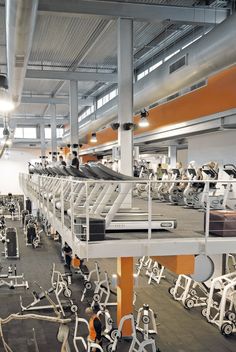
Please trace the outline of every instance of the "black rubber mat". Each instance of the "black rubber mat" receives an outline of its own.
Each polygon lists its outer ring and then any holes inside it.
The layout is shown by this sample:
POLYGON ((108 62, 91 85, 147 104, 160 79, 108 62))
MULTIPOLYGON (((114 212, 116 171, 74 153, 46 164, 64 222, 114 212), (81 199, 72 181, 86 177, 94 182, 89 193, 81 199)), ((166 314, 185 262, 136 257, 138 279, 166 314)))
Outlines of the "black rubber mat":
MULTIPOLYGON (((236 351, 236 335, 226 338, 222 336, 217 328, 207 323, 200 313, 200 308, 189 311, 186 310, 168 294, 168 290, 174 278, 173 274, 166 272, 166 279, 162 279, 160 285, 148 285, 144 272, 140 277, 139 286, 136 290, 137 296, 135 311, 146 302, 157 314, 158 329, 157 344, 162 352, 232 352, 236 351)), ((0 287, 0 317, 5 319, 9 314, 20 312, 20 295, 26 304, 32 301, 31 291, 39 288, 34 284, 35 280, 45 289, 50 288, 50 274, 52 263, 56 264, 57 269, 64 272, 64 266, 61 260, 60 251, 60 244, 42 235, 42 247, 35 249, 26 246, 24 235, 19 222, 8 221, 8 226, 17 227, 20 246, 20 259, 10 260, 2 258, 2 272, 6 272, 10 263, 17 265, 18 274, 24 273, 26 278, 29 282, 30 288, 27 292, 23 289, 10 290, 5 287, 0 287)), ((59 325, 37 320, 29 320, 25 321, 15 321, 3 326, 4 338, 14 352, 36 352, 33 330, 34 328, 39 351, 46 352, 59 352, 62 345, 55 340, 59 325)), ((80 301, 83 284, 79 276, 73 273, 73 283, 71 287, 73 292, 73 298, 79 307, 79 316, 83 317, 87 302, 81 303, 80 301)), ((106 270, 110 275, 116 272, 116 260, 104 259, 98 261, 102 271, 106 270)), ((129 350, 129 342, 122 341, 118 345, 118 352, 125 352, 129 350)), ((71 351, 74 351, 72 340, 73 334, 74 322, 69 324, 70 330, 70 341, 71 351)), ((114 320, 116 319, 115 307, 111 307, 110 311, 114 320)), ((80 334, 86 338, 87 332, 85 328, 81 327, 80 334)), ((94 269, 94 261, 89 261, 87 264, 90 269, 94 269)), ((0 343, 0 351, 5 351, 1 341, 0 343)), ((44 314, 55 315, 48 311, 44 314)), ((108 343, 104 340, 104 347, 108 343)), ((115 295, 111 298, 115 301, 115 295)), ((88 302, 92 299, 90 295, 88 302)), ((79 344, 81 351, 84 351, 79 344)))

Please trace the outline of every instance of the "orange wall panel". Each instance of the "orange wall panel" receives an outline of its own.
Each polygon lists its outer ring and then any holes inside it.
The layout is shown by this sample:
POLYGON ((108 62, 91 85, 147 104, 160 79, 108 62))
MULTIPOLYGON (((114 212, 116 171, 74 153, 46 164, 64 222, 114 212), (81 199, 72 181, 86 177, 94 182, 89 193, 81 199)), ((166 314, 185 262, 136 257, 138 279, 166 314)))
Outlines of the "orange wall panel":
MULTIPOLYGON (((146 128, 138 128, 134 133, 134 135, 138 135, 148 131, 152 131, 158 128, 191 120, 223 111, 231 109, 236 107, 236 66, 233 66, 208 78, 208 84, 205 86, 154 108, 149 111, 149 119, 150 125, 146 128)), ((87 135, 88 144, 83 146, 83 150, 89 147, 100 145, 117 140, 118 131, 113 131, 112 128, 107 128, 97 133, 97 138, 98 142, 94 144, 89 142, 91 134, 87 135)), ((134 122, 138 123, 140 117, 136 116, 134 118, 134 122)))
POLYGON ((157 256, 151 257, 153 260, 164 266, 171 271, 177 274, 183 274, 187 275, 192 274, 194 273, 195 257, 194 255, 177 255, 175 256, 157 256))

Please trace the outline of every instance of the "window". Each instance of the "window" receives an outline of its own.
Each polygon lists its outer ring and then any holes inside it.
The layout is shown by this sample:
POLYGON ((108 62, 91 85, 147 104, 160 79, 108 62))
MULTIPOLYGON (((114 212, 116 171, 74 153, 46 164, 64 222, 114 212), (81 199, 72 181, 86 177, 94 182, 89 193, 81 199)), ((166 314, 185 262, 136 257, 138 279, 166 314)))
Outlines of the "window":
POLYGON ((102 107, 103 103, 103 99, 102 98, 98 100, 97 103, 97 108, 98 108, 102 107))
MULTIPOLYGON (((49 127, 45 128, 45 139, 51 139, 51 129, 52 128, 49 127)), ((57 138, 62 138, 62 137, 64 133, 64 129, 62 128, 57 128, 57 138)))
POLYGON ((15 130, 14 137, 17 138, 24 138, 23 129, 24 128, 16 128, 15 130))
POLYGON ((28 139, 36 139, 36 128, 32 128, 28 127, 30 128, 23 128, 23 138, 28 139))
POLYGON ((64 129, 62 128, 57 128, 57 138, 62 138, 63 137, 64 129))
POLYGON ((149 72, 151 72, 157 68, 161 65, 162 65, 163 61, 162 59, 161 61, 160 61, 153 65, 149 68, 149 72))
POLYGON ((45 133, 45 139, 51 139, 51 128, 46 128, 44 129, 45 133))
POLYGON ((169 59, 181 51, 180 50, 179 48, 178 50, 174 52, 166 57, 165 56, 164 62, 168 61, 169 59))
POLYGON ((110 93, 110 100, 111 100, 116 97, 117 93, 117 90, 116 89, 111 92, 110 93))
POLYGON ((188 43, 182 47, 182 50, 186 48, 193 43, 202 37, 202 35, 199 36, 188 43))
POLYGON ((105 105, 109 100, 109 94, 108 94, 104 96, 102 102, 103 104, 101 105, 105 105))
POLYGON ((34 127, 17 127, 15 130, 14 137, 17 139, 36 139, 36 128, 34 127))

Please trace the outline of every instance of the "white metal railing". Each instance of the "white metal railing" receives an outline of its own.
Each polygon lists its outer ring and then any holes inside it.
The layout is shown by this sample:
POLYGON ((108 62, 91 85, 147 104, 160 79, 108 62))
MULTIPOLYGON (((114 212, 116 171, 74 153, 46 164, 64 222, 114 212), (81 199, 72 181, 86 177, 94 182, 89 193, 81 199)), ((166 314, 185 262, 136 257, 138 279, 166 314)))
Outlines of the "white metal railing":
MULTIPOLYGON (((140 207, 140 219, 146 217, 141 226, 142 234, 140 235, 148 241, 157 238, 154 226, 158 226, 154 219, 157 211, 164 211, 163 217, 160 217, 159 221, 164 224, 165 218, 170 218, 170 212, 177 208, 170 207, 168 203, 178 204, 178 191, 181 206, 179 211, 175 211, 177 223, 177 229, 170 227, 170 231, 166 231, 163 236, 166 238, 176 235, 175 238, 182 237, 187 233, 186 229, 191 227, 192 213, 188 220, 187 210, 183 206, 187 207, 187 200, 184 204, 184 197, 190 195, 183 195, 187 187, 192 187, 192 193, 196 192, 195 185, 197 184, 202 186, 197 194, 200 199, 196 201, 197 207, 196 212, 204 213, 204 215, 198 216, 197 225, 203 231, 198 237, 204 238, 205 243, 202 251, 206 254, 209 239, 210 225, 210 213, 211 209, 226 209, 228 200, 223 197, 229 197, 229 192, 224 193, 224 189, 229 189, 228 185, 235 186, 236 180, 172 180, 156 181, 143 179, 124 181, 86 180, 78 180, 71 177, 56 177, 22 174, 20 176, 20 184, 22 189, 25 194, 35 201, 38 207, 54 228, 61 234, 63 241, 69 242, 74 249, 80 244, 86 244, 87 254, 89 257, 89 243, 92 239, 89 229, 90 227, 90 220, 94 218, 105 219, 105 226, 108 230, 116 217, 122 218, 121 214, 128 194, 132 195, 127 201, 126 207, 131 208, 132 205, 140 207), (164 183, 166 187, 166 198, 159 197, 158 192, 164 183), (187 224, 183 224, 182 216, 185 216, 187 224), (78 227, 77 220, 80 217, 82 218, 78 227), (203 229, 203 219, 205 216, 205 225, 203 229), (213 188, 212 183, 220 187, 213 188), (181 182, 182 189, 178 189, 181 182), (145 217, 143 212, 146 212, 145 217)), ((196 237, 194 228, 192 238, 196 237)), ((139 226, 140 220, 137 224, 137 231, 139 230, 139 226)), ((236 197, 235 199, 235 209, 236 207, 236 197)), ((231 231, 236 230, 236 226, 231 231)), ((120 224, 121 229, 125 230, 120 224)))

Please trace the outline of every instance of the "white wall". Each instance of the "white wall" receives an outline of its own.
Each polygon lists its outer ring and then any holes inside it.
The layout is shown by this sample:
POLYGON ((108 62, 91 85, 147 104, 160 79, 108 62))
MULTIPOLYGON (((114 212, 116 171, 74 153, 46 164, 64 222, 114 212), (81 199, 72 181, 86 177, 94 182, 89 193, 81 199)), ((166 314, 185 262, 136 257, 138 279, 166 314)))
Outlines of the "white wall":
MULTIPOLYGON (((196 166, 201 166, 201 165, 210 161, 214 161, 218 163, 219 167, 219 180, 229 180, 229 176, 224 172, 222 170, 222 166, 227 163, 230 163, 236 165, 236 131, 232 130, 222 131, 189 138, 188 147, 188 161, 196 160, 196 166)), ((234 183, 230 193, 229 193, 227 201, 227 206, 232 209, 236 209, 236 184, 234 183)), ((218 183, 218 194, 224 194, 225 192, 223 185, 220 183, 218 183)))
POLYGON ((232 130, 223 131, 196 136, 189 138, 188 143, 188 162, 194 159, 199 166, 209 161, 214 161, 218 162, 221 167, 222 164, 229 163, 236 164, 236 131, 232 130))
POLYGON ((181 150, 177 150, 177 162, 181 162, 183 166, 183 168, 187 168, 188 164, 188 149, 179 149, 181 150))
POLYGON ((15 194, 24 194, 20 188, 19 183, 19 173, 25 172, 28 173, 28 162, 33 159, 37 158, 40 154, 39 150, 34 149, 30 150, 31 149, 20 149, 16 150, 11 148, 8 153, 4 152, 4 154, 0 160, 0 194, 6 194, 10 193, 15 194))

